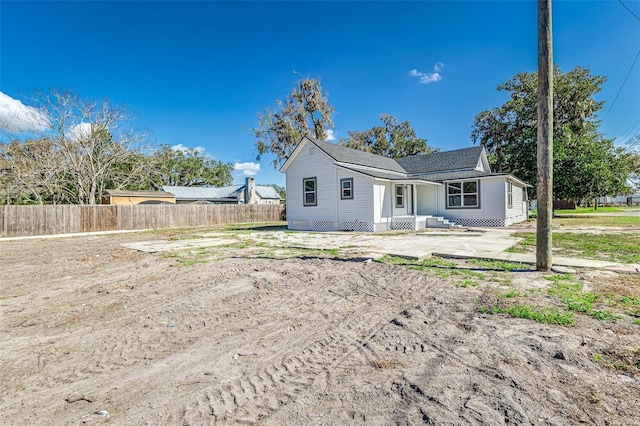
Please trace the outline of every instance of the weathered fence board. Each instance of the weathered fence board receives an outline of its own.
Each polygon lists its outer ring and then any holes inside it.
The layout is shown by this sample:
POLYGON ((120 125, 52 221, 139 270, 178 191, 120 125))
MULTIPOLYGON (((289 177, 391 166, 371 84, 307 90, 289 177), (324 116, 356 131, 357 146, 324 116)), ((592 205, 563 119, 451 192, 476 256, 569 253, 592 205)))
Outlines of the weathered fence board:
POLYGON ((216 205, 188 204, 166 205, 106 205, 88 206, 74 205, 0 206, 0 237, 12 237, 123 230, 134 230, 185 227, 254 222, 271 222, 284 220, 284 205, 216 205))

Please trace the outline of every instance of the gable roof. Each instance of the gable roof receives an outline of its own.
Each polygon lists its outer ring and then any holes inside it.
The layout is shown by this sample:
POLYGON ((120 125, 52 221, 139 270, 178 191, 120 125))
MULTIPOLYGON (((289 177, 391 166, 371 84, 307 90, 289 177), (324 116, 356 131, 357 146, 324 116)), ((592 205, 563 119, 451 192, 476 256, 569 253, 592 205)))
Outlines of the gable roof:
POLYGON ((466 148, 449 151, 415 155, 396 159, 397 163, 405 169, 407 173, 412 175, 417 174, 446 171, 465 170, 472 170, 477 167, 483 150, 483 146, 477 146, 466 148))
POLYGON ((526 186, 532 186, 507 173, 491 173, 484 146, 477 146, 449 151, 415 155, 395 159, 355 149, 305 136, 282 167, 281 171, 286 173, 286 169, 304 144, 305 140, 315 145, 335 161, 335 166, 344 168, 377 178, 393 180, 402 180, 413 179, 441 183, 449 180, 504 176, 517 181, 526 186))
POLYGON ((406 173, 403 167, 395 160, 391 158, 347 147, 340 145, 314 139, 314 138, 306 137, 319 148, 336 161, 386 170, 402 173, 406 173))

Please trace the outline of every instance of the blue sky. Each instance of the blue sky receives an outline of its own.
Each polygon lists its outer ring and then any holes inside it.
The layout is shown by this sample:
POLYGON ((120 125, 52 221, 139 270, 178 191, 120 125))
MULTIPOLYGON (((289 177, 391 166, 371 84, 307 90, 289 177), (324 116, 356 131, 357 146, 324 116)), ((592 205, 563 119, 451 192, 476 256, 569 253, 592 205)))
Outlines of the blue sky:
MULTIPOLYGON (((345 138, 348 130, 364 130, 379 124, 380 113, 388 113, 412 123, 419 137, 427 138, 429 145, 448 150, 471 146, 470 132, 475 114, 503 103, 508 94, 495 91, 497 86, 517 73, 537 70, 537 1, 312 2, 308 1, 273 2, 61 1, 0 1, 0 90, 4 104, 34 89, 68 88, 90 99, 108 98, 115 103, 127 105, 137 115, 138 125, 152 131, 157 143, 204 148, 205 153, 225 162, 245 163, 246 169, 233 173, 236 184, 258 166, 253 138, 245 129, 254 126, 257 112, 275 106, 276 99, 284 99, 299 78, 308 76, 320 79, 332 105, 336 108, 334 135, 345 138)), ((600 130, 621 142, 640 130, 640 59, 631 67, 640 50, 640 22, 618 1, 553 1, 554 62, 565 72, 578 65, 589 67, 592 73, 609 76, 598 99, 607 101, 600 117, 608 115, 600 130)), ((264 156, 255 175, 258 183, 284 185, 284 177, 270 166, 272 157, 264 156)), ((626 6, 640 17, 640 0, 623 0, 626 6)), ((8 107, 0 104, 0 114, 8 107)))

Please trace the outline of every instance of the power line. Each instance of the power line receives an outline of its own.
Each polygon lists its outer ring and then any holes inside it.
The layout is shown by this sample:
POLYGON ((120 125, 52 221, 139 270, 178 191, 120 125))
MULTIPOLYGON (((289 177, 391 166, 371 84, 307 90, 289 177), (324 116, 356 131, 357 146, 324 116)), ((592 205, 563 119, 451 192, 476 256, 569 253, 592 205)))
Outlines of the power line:
POLYGON ((608 116, 611 111, 627 80, 636 62, 640 56, 640 50, 639 50, 627 74, 619 90, 607 112, 605 116, 602 121, 604 122, 608 116))
POLYGON ((640 21, 640 17, 639 17, 626 5, 621 1, 623 0, 618 0, 621 5, 633 16, 638 20, 640 21))

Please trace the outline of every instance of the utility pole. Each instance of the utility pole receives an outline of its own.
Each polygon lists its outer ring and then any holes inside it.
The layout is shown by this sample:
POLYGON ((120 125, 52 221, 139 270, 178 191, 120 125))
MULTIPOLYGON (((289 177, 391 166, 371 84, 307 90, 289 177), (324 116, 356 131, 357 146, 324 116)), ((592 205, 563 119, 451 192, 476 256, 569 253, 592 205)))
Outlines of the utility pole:
POLYGON ((551 0, 538 0, 538 117, 537 140, 537 227, 536 250, 536 268, 540 271, 549 271, 552 266, 552 220, 553 198, 553 68, 551 18, 551 0))

